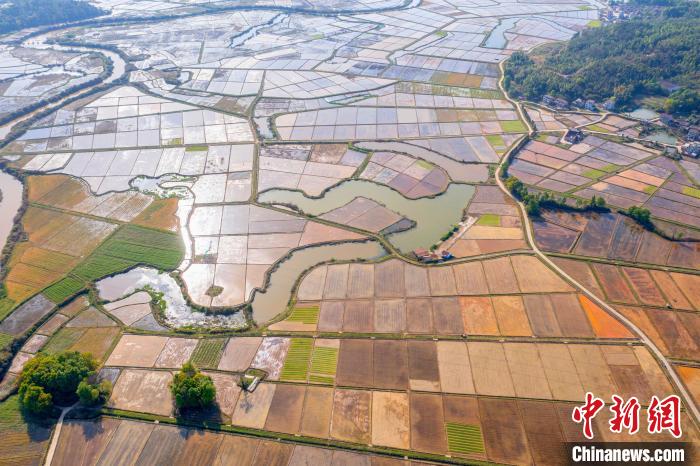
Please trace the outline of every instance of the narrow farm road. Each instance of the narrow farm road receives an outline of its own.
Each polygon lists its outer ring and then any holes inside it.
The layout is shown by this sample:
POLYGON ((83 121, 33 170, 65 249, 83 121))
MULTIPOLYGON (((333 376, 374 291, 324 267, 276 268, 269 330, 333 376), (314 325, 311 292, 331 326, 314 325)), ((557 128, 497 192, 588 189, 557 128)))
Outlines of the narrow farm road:
POLYGON ((45 460, 44 465, 46 466, 50 466, 56 449, 61 432, 62 427, 64 418, 67 413, 75 406, 75 404, 68 407, 62 408, 62 411, 55 428, 53 434, 51 441, 45 460))

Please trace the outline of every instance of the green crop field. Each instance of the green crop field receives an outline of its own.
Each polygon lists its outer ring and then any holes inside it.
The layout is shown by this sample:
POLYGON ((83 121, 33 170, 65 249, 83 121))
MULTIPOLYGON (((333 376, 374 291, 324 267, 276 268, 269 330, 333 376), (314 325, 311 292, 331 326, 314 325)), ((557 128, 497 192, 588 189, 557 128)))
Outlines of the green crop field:
POLYGON ((315 324, 318 322, 319 314, 319 306, 310 306, 308 307, 295 307, 292 311, 290 315, 287 319, 288 321, 299 322, 306 324, 315 324))
POLYGON ((2 298, 4 299, 0 299, 0 320, 4 319, 14 308, 16 303, 12 300, 8 298, 2 298))
POLYGON ((30 421, 22 414, 16 394, 0 404, 0 436, 3 440, 3 448, 1 464, 13 465, 28 464, 42 464, 42 459, 48 447, 51 432, 50 427, 53 422, 52 418, 35 421, 30 421))
POLYGON ((512 121, 499 121, 501 127, 504 132, 526 132, 526 127, 522 122, 518 120, 512 121))
POLYGON ((58 304, 63 302, 70 297, 76 294, 84 288, 84 283, 74 277, 68 276, 47 288, 43 293, 48 299, 58 304))
POLYGON ((0 348, 4 348, 11 343, 14 339, 15 338, 11 335, 3 333, 0 332, 0 348))
POLYGON ((484 453, 484 447, 483 439, 480 427, 475 425, 462 424, 449 422, 445 424, 449 451, 453 452, 466 454, 475 453, 484 453))
POLYGON ((693 197, 698 198, 700 198, 700 189, 695 188, 686 186, 682 189, 683 194, 693 197))
POLYGON ((482 214, 478 221, 477 220, 477 225, 492 226, 496 227, 500 226, 500 216, 493 214, 482 214))
POLYGON ((309 338, 292 338, 286 359, 281 371, 280 380, 289 381, 306 381, 309 367, 309 360, 313 347, 313 340, 309 338))
POLYGON ((223 338, 218 338, 216 339, 204 339, 200 340, 191 357, 190 361, 197 367, 203 369, 214 369, 217 367, 227 340, 223 338))
POLYGON ((338 348, 320 347, 316 347, 313 352, 311 363, 311 372, 316 374, 335 375, 338 358, 338 348))
POLYGON ((183 253, 183 246, 180 236, 176 234, 132 225, 125 225, 96 249, 90 257, 74 269, 73 274, 86 281, 92 281, 127 269, 137 265, 145 265, 164 270, 171 270, 177 267, 182 259, 183 253))
POLYGON ((582 173, 583 176, 590 179, 596 180, 605 175, 606 173, 603 171, 595 169, 590 169, 582 173))

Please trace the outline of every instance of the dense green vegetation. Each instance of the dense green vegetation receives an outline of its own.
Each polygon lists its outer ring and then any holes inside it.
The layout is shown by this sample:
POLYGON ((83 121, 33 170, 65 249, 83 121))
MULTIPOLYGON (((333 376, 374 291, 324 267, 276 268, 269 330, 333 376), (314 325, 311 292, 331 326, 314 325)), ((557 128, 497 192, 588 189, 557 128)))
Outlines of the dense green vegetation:
POLYGON ((222 354, 227 340, 222 338, 215 339, 201 339, 191 357, 190 361, 197 367, 208 369, 216 369, 222 354))
POLYGON ((700 80, 698 65, 700 61, 700 3, 681 0, 656 0, 636 3, 654 4, 632 20, 584 31, 565 44, 557 44, 531 57, 521 52, 514 53, 505 68, 505 85, 511 94, 538 101, 545 93, 570 99, 591 99, 602 102, 612 97, 619 108, 627 107, 638 97, 648 95, 665 95, 660 82, 666 80, 682 87, 669 96, 665 103, 666 109, 675 113, 686 114, 698 111, 700 80))
POLYGON ((112 390, 112 383, 108 380, 102 380, 99 384, 92 383, 86 379, 80 382, 77 388, 76 392, 82 404, 88 406, 92 406, 104 403, 108 400, 112 390))
POLYGON ((55 403, 62 404, 68 404, 74 402, 78 397, 77 391, 79 384, 94 374, 98 366, 97 362, 91 355, 74 352, 67 352, 52 355, 46 354, 39 354, 33 359, 27 362, 20 376, 18 394, 21 405, 29 412, 36 415, 46 415, 51 413, 55 403))
POLYGON ((558 199, 548 192, 536 193, 530 193, 526 185, 516 177, 512 176, 508 176, 504 182, 507 189, 519 200, 524 204, 528 214, 535 217, 539 216, 542 208, 561 208, 569 210, 586 211, 608 211, 605 198, 593 196, 586 204, 578 201, 575 207, 573 207, 567 203, 565 198, 558 199))
POLYGON ((636 206, 630 206, 624 213, 645 228, 653 231, 655 229, 653 223, 651 219, 651 212, 647 209, 642 207, 636 206))
POLYGON ((26 28, 90 19, 107 13, 85 1, 71 0, 13 0, 9 2, 3 2, 0 9, 0 35, 26 28))
POLYGON ((192 363, 189 362, 184 364, 181 371, 175 374, 171 387, 171 391, 176 403, 177 407, 181 409, 194 408, 205 408, 211 406, 214 401, 216 392, 212 379, 198 371, 192 363))
POLYGON ((72 274, 85 281, 91 281, 128 269, 137 265, 151 266, 163 270, 172 270, 180 263, 183 253, 182 241, 178 234, 131 225, 125 225, 98 247, 91 256, 73 270, 72 274))

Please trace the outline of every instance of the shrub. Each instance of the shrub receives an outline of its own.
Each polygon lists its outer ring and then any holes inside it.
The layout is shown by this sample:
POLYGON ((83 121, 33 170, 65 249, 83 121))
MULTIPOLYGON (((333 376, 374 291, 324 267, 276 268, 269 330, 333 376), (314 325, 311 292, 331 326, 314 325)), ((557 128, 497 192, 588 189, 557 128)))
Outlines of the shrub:
POLYGON ((192 363, 188 362, 182 366, 182 370, 175 375, 171 387, 171 392, 175 400, 177 407, 181 409, 194 408, 203 408, 211 406, 214 401, 216 392, 215 387, 210 377, 203 375, 192 363))
POLYGON ((651 220, 651 212, 647 209, 642 207, 636 206, 632 206, 625 212, 628 216, 638 222, 639 224, 648 229, 653 230, 654 226, 651 220))
POLYGON ((74 352, 67 352, 52 355, 40 354, 26 364, 20 377, 19 384, 19 398, 21 405, 33 414, 46 414, 51 410, 53 403, 66 404, 74 402, 77 397, 76 391, 80 383, 85 379, 95 374, 97 363, 91 355, 74 352))

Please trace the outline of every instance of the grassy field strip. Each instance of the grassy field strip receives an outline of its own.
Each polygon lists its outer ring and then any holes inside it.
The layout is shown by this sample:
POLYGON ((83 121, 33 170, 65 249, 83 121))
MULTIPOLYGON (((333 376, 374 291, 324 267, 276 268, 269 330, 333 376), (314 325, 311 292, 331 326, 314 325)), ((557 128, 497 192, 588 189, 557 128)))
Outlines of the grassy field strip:
POLYGON ((223 338, 219 338, 217 339, 203 339, 199 342, 192 355, 190 360, 197 368, 204 369, 216 369, 222 354, 227 339, 223 338))
POLYGON ((300 322, 306 324, 312 325, 318 323, 319 313, 320 310, 318 306, 310 306, 308 307, 295 307, 292 311, 290 315, 286 320, 294 322, 300 322))
POLYGON ((286 359, 281 371, 280 380, 287 381, 306 381, 309 368, 309 361, 313 347, 313 340, 309 338, 292 338, 286 359))
POLYGON ((448 443, 448 450, 452 452, 467 454, 484 452, 484 444, 480 426, 447 422, 445 425, 448 443))

